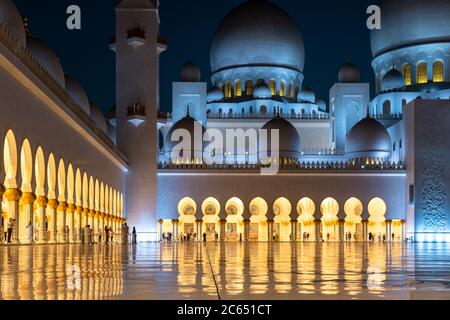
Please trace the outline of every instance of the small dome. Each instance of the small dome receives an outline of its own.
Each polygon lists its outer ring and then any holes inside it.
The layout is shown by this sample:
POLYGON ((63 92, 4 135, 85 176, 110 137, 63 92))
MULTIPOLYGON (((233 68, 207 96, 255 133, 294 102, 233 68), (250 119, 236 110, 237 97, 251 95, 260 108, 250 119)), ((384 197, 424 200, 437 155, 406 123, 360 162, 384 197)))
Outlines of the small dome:
POLYGON ((390 157, 391 151, 391 138, 386 128, 381 123, 374 119, 367 116, 366 118, 357 123, 349 132, 346 139, 346 154, 349 159, 386 159, 390 157))
POLYGON ((390 70, 390 71, 386 73, 382 79, 381 84, 381 90, 383 91, 387 91, 401 88, 405 86, 405 81, 403 76, 401 72, 394 68, 390 70))
POLYGON ((0 25, 3 25, 13 36, 13 37, 17 39, 19 46, 26 48, 26 36, 23 19, 20 13, 14 4, 12 0, 0 0, 0 25))
POLYGON ((270 130, 279 130, 279 158, 294 158, 296 159, 300 157, 301 153, 300 137, 295 127, 288 121, 280 116, 276 116, 276 117, 266 123, 262 128, 268 130, 267 135, 267 144, 264 149, 260 149, 259 153, 260 161, 268 156, 269 158, 273 156, 271 153, 271 135, 270 130))
POLYGON ((51 48, 50 48, 38 39, 32 36, 27 35, 27 48, 32 55, 52 77, 63 87, 65 87, 65 77, 64 72, 59 59, 51 48))
MULTIPOLYGON (((174 161, 177 159, 172 159, 172 151, 183 140, 182 136, 175 141, 172 141, 172 136, 175 131, 179 129, 183 129, 188 131, 190 135, 191 139, 190 144, 191 150, 182 150, 185 152, 190 151, 190 155, 191 159, 195 159, 196 153, 203 155, 203 150, 206 145, 203 141, 203 135, 206 131, 205 127, 201 125, 201 123, 197 121, 192 117, 189 114, 174 124, 170 129, 166 136, 165 143, 165 148, 166 158, 174 161), (202 130, 202 137, 196 137, 194 134, 196 125, 201 126, 202 130), (196 149, 197 145, 201 145, 201 149, 196 149), (197 141, 194 139, 198 139, 197 143, 194 143, 197 141)), ((185 160, 188 158, 188 154, 180 154, 178 158, 185 160)))
POLYGON ((201 73, 199 67, 195 64, 191 62, 187 62, 182 68, 180 74, 180 81, 183 82, 200 82, 201 80, 201 73))
POLYGON ((108 133, 108 127, 106 119, 102 111, 96 104, 92 103, 91 102, 90 108, 91 112, 90 115, 91 117, 94 121, 97 127, 97 128, 101 129, 104 133, 108 133))
POLYGON ((347 63, 343 65, 339 71, 338 75, 338 79, 339 83, 358 83, 360 80, 360 73, 359 69, 353 64, 351 63, 347 63))
POLYGON ((254 98, 261 99, 267 99, 272 97, 272 93, 269 86, 267 85, 265 81, 260 81, 254 90, 253 94, 254 98))
POLYGON ((315 103, 316 101, 316 97, 314 92, 308 88, 304 88, 300 90, 297 96, 297 101, 300 103, 315 103))
POLYGON ((65 77, 65 88, 70 97, 80 106, 82 110, 86 112, 89 116, 91 114, 90 105, 89 99, 85 91, 82 87, 80 83, 69 76, 67 74, 65 77))
POLYGON ((215 86, 208 91, 207 96, 207 102, 209 103, 222 100, 224 98, 224 94, 222 89, 216 86, 215 86))

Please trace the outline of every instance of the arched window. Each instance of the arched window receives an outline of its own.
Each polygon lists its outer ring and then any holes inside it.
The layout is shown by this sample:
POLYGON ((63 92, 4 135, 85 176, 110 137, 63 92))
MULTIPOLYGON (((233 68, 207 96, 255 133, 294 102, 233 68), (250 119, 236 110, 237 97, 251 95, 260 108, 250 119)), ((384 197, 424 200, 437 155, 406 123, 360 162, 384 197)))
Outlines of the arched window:
POLYGON ((407 104, 407 100, 406 99, 402 99, 402 106, 405 106, 407 104))
POLYGON ((423 84, 428 82, 428 71, 426 62, 423 62, 419 64, 417 70, 417 83, 419 84, 423 84))
POLYGON ((393 146, 393 152, 397 151, 396 150, 396 144, 394 141, 393 146))
POLYGON ((267 107, 263 105, 263 106, 260 107, 260 114, 265 115, 267 114, 267 107))
POLYGON ((252 114, 253 114, 253 107, 250 107, 249 109, 249 113, 252 114))
POLYGON ((224 87, 224 94, 225 98, 231 98, 232 94, 232 89, 231 84, 230 82, 226 82, 225 86, 224 87))
POLYGON ((223 112, 222 108, 219 108, 218 112, 221 117, 223 112))
POLYGON ((283 97, 285 96, 285 84, 282 80, 280 83, 280 96, 283 97))
POLYGON ((400 139, 399 144, 399 148, 402 149, 402 139, 400 139))
POLYGON ((291 82, 289 86, 289 96, 292 100, 295 96, 295 87, 293 83, 291 82))
POLYGON ((411 66, 410 64, 406 64, 404 67, 404 73, 405 85, 408 86, 412 84, 412 71, 411 66))
POLYGON ((276 82, 275 80, 271 80, 269 81, 269 85, 271 92, 272 96, 275 96, 276 94, 276 82))
POLYGON ((239 79, 235 84, 235 96, 239 97, 242 96, 242 91, 241 82, 239 79))
POLYGON ((386 100, 383 104, 383 116, 385 117, 389 117, 391 114, 391 104, 390 100, 386 100))
POLYGON ((253 89, 254 91, 253 85, 253 81, 251 80, 247 80, 246 83, 246 95, 248 96, 252 96, 253 94, 253 89))
POLYGON ((440 61, 435 61, 433 65, 433 82, 443 82, 444 80, 444 66, 442 62, 440 61))

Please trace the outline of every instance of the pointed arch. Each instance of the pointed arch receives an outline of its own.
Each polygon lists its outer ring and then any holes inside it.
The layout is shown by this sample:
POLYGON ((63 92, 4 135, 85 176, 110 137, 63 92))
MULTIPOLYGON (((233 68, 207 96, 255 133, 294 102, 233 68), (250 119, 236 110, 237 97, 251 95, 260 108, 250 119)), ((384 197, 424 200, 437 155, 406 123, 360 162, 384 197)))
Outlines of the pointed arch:
POLYGON ((82 206, 82 179, 81 172, 79 168, 77 168, 75 176, 75 202, 76 206, 82 206))
POLYGON ((22 192, 31 193, 32 191, 32 187, 31 182, 32 184, 33 168, 33 163, 31 147, 28 139, 24 139, 21 149, 20 162, 21 180, 21 188, 22 192))
POLYGON ((45 196, 45 183, 46 173, 45 158, 43 150, 41 146, 39 146, 36 152, 35 161, 35 174, 36 188, 35 192, 37 196, 45 196))
POLYGON ((88 204, 89 202, 89 209, 93 210, 94 208, 95 197, 94 180, 92 176, 90 176, 89 181, 89 193, 88 195, 89 199, 88 204))
POLYGON ((83 174, 82 187, 82 205, 84 208, 88 208, 89 206, 89 182, 87 172, 84 172, 83 174))
POLYGON ((58 201, 62 202, 66 201, 66 175, 65 164, 63 159, 60 159, 58 166, 58 201))
POLYGON ((114 189, 113 192, 113 199, 112 197, 113 203, 113 216, 116 216, 117 214, 117 198, 116 189, 114 189))
POLYGON ((4 184, 6 188, 17 188, 17 182, 16 178, 17 172, 17 162, 18 160, 16 139, 12 130, 9 130, 6 135, 4 142, 4 157, 5 179, 4 184))
POLYGON ((75 185, 74 172, 72 164, 69 164, 67 174, 67 201, 69 204, 73 204, 75 203, 74 199, 75 191, 75 185))
POLYGON ((94 198, 94 209, 95 211, 99 211, 100 209, 100 195, 99 182, 97 178, 95 181, 95 193, 94 198))
POLYGON ((56 199, 56 164, 54 155, 50 152, 47 163, 47 177, 48 197, 50 199, 56 199))
POLYGON ((105 212, 105 189, 104 184, 102 181, 100 184, 100 203, 99 208, 100 212, 105 212))
POLYGON ((110 210, 109 207, 110 209, 109 192, 109 187, 106 183, 105 188, 105 212, 106 214, 110 214, 110 210))

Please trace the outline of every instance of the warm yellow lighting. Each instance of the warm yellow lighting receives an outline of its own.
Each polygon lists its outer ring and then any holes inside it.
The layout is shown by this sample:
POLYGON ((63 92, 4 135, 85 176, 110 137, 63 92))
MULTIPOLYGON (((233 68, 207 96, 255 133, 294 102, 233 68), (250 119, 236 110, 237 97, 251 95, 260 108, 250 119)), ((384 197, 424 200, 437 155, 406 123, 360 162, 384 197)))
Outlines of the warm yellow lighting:
POLYGON ((405 85, 408 86, 412 84, 412 71, 411 66, 410 64, 406 64, 404 68, 404 73, 405 85))
POLYGON ((282 80, 280 83, 280 96, 283 97, 285 96, 285 84, 282 80))
POLYGON ((428 72, 427 65, 425 62, 418 64, 417 75, 417 83, 419 84, 423 84, 428 82, 428 72))
POLYGON ((440 61, 435 61, 433 65, 433 82, 443 82, 444 80, 444 66, 442 62, 440 61))
POLYGON ((276 94, 276 82, 275 80, 271 80, 269 81, 269 85, 271 92, 272 96, 275 96, 276 94))
POLYGON ((235 96, 239 97, 242 96, 242 91, 241 82, 239 79, 235 84, 235 96))
POLYGON ((252 96, 253 94, 254 89, 253 86, 253 81, 251 80, 247 80, 246 83, 246 95, 248 96, 252 96))
POLYGON ((289 96, 292 100, 295 96, 295 88, 293 83, 290 83, 289 88, 289 96))

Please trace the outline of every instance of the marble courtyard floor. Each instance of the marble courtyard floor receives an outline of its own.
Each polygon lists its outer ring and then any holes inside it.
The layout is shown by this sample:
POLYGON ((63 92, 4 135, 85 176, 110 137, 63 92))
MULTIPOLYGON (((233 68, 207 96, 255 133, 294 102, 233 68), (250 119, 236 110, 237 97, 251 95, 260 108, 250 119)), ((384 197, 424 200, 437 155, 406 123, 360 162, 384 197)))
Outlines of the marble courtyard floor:
POLYGON ((135 246, 107 245, 82 246, 72 245, 0 246, 0 299, 68 299, 183 299, 187 300, 208 299, 377 299, 450 299, 450 245, 440 244, 380 244, 296 243, 216 243, 187 243, 169 244, 148 243, 135 246))

